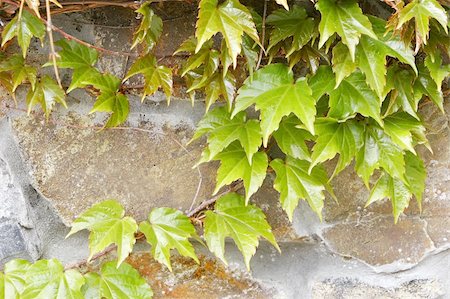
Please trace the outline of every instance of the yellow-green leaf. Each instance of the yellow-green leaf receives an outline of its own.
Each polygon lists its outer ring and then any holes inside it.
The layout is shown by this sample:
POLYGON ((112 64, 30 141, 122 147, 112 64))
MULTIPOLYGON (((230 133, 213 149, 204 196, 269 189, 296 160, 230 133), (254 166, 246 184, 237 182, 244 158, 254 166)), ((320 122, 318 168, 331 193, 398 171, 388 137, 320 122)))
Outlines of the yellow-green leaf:
POLYGON ((60 103, 62 105, 67 109, 67 105, 65 101, 65 93, 63 89, 50 77, 46 75, 42 78, 37 83, 34 89, 30 89, 27 95, 26 100, 28 109, 28 113, 30 113, 33 107, 38 104, 40 105, 47 118, 48 118, 50 114, 56 103, 60 103))

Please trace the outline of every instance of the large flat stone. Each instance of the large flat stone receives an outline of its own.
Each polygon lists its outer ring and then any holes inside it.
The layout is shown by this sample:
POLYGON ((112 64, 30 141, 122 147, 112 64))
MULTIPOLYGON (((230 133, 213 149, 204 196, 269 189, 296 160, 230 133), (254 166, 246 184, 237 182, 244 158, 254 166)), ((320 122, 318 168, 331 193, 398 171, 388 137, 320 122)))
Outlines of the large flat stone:
MULTIPOLYGON (((183 210, 189 209, 195 197, 194 205, 210 197, 214 186, 215 174, 215 164, 211 163, 200 166, 201 174, 201 185, 198 170, 191 168, 200 156, 203 146, 201 142, 185 147, 193 132, 193 126, 202 114, 203 107, 192 108, 188 102, 174 102, 170 107, 153 103, 146 105, 140 105, 139 113, 131 112, 128 123, 133 127, 126 129, 107 129, 100 131, 92 126, 97 124, 90 119, 73 111, 67 114, 53 115, 58 120, 53 123, 46 123, 42 118, 22 115, 17 116, 13 122, 13 128, 25 161, 31 171, 33 184, 38 191, 51 202, 65 223, 69 225, 74 218, 93 204, 113 197, 125 205, 126 211, 138 220, 144 220, 153 207, 169 206, 183 210)), ((88 108, 82 104, 78 110, 88 108)))

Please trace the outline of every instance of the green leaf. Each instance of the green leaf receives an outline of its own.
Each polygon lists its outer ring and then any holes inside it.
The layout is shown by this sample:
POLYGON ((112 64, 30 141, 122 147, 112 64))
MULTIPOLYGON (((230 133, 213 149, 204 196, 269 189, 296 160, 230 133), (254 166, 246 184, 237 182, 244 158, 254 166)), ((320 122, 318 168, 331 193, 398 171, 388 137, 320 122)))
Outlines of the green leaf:
POLYGON ((435 81, 436 85, 440 88, 444 79, 450 75, 450 64, 446 64, 444 65, 442 60, 442 56, 435 56, 434 61, 432 56, 428 55, 425 59, 424 63, 427 68, 428 68, 431 78, 435 81))
POLYGON ((373 118, 382 126, 382 122, 380 114, 381 102, 379 98, 366 84, 364 75, 359 72, 355 72, 351 75, 342 81, 340 85, 333 91, 329 92, 330 98, 329 105, 330 107, 329 116, 336 119, 343 120, 354 117, 358 112, 364 116, 373 118))
POLYGON ((424 163, 422 159, 416 155, 411 154, 413 153, 406 152, 405 157, 405 176, 408 183, 409 189, 413 195, 414 195, 419 206, 420 210, 422 210, 422 196, 425 189, 425 182, 427 175, 426 169, 424 163))
POLYGON ((441 25, 444 29, 447 34, 448 19, 447 14, 443 7, 435 0, 413 0, 400 10, 398 16, 398 20, 397 29, 403 26, 407 22, 413 18, 414 18, 415 22, 415 28, 417 36, 425 45, 427 43, 429 28, 429 24, 430 18, 436 19, 441 25))
POLYGON ((245 200, 247 204, 250 198, 250 196, 256 192, 262 184, 266 176, 266 172, 268 164, 268 156, 263 152, 256 152, 252 157, 251 163, 249 162, 245 152, 237 142, 235 142, 215 157, 214 160, 220 160, 221 164, 217 171, 216 181, 217 179, 216 187, 213 193, 216 194, 220 189, 220 188, 233 182, 239 179, 243 179, 245 190, 245 200))
POLYGON ((332 178, 350 164, 362 144, 361 143, 364 128, 356 121, 350 120, 341 123, 334 119, 330 118, 318 118, 316 122, 316 131, 318 136, 315 144, 312 150, 312 161, 308 171, 310 171, 318 164, 333 158, 339 153, 339 159, 332 176, 332 178))
POLYGON ((419 132, 419 134, 425 134, 425 127, 416 119, 408 114, 404 112, 397 112, 397 113, 390 115, 383 119, 385 125, 384 130, 391 138, 399 147, 405 150, 409 150, 411 153, 416 154, 414 149, 413 136, 414 132, 419 132))
POLYGON ((241 52, 242 36, 244 32, 250 36, 254 41, 260 41, 251 15, 248 9, 237 0, 228 0, 218 5, 219 0, 201 0, 199 6, 199 13, 195 35, 197 37, 198 41, 195 52, 197 52, 201 49, 202 45, 214 35, 220 32, 222 35, 227 45, 229 53, 233 61, 234 66, 236 66, 237 60, 237 55, 241 52))
POLYGON ((36 37, 43 41, 45 34, 45 26, 42 21, 28 10, 24 9, 20 18, 19 19, 20 14, 17 14, 4 28, 2 32, 2 41, 1 46, 3 47, 7 42, 17 36, 17 41, 22 50, 22 54, 25 59, 27 52, 32 37, 36 37))
POLYGON ((128 98, 123 94, 118 91, 120 84, 120 79, 110 74, 100 74, 89 77, 87 80, 81 82, 86 85, 92 85, 102 93, 98 96, 90 113, 99 112, 113 112, 105 126, 108 127, 113 127, 121 124, 126 121, 129 111, 129 105, 128 98))
POLYGON ((355 71, 358 65, 351 56, 349 51, 347 47, 340 41, 336 46, 333 47, 332 54, 333 54, 332 59, 332 65, 333 71, 336 75, 336 85, 335 87, 339 86, 343 79, 347 77, 355 71))
POLYGON ((414 73, 409 70, 400 68, 398 65, 394 64, 388 69, 387 76, 387 83, 384 95, 391 91, 389 105, 385 113, 387 115, 398 111, 401 109, 409 114, 419 120, 419 117, 417 113, 418 105, 421 96, 418 98, 414 93, 413 87, 415 78, 414 73))
POLYGON ((63 49, 58 52, 59 56, 57 60, 57 66, 61 68, 68 68, 75 69, 89 67, 95 65, 98 59, 98 52, 94 49, 90 48, 72 40, 60 39, 55 44, 63 49))
POLYGON ((33 67, 25 64, 24 58, 19 54, 15 54, 0 62, 0 72, 10 72, 11 76, 12 86, 12 92, 15 92, 16 88, 26 80, 31 83, 31 88, 34 89, 36 84, 37 70, 33 67))
POLYGON ((143 74, 145 81, 145 85, 143 94, 142 101, 144 100, 145 96, 154 94, 161 86, 166 96, 168 104, 170 104, 170 99, 172 92, 172 87, 173 83, 172 78, 172 70, 166 66, 162 66, 158 65, 155 57, 151 54, 147 54, 146 56, 141 57, 135 61, 128 72, 123 81, 137 74, 143 74))
POLYGON ((359 41, 361 35, 364 34, 376 39, 378 38, 373 31, 372 26, 367 16, 365 16, 355 0, 345 0, 341 1, 331 0, 318 0, 316 7, 321 12, 321 20, 319 26, 320 36, 319 47, 320 49, 335 32, 341 37, 342 41, 349 49, 352 59, 355 59, 355 48, 359 41))
POLYGON ((418 78, 414 82, 414 90, 417 95, 418 93, 418 100, 421 100, 422 94, 427 96, 429 98, 438 106, 440 110, 444 113, 443 102, 444 101, 443 94, 440 88, 432 78, 429 71, 423 66, 419 66, 419 74, 418 78))
POLYGON ((65 94, 63 89, 50 77, 46 75, 42 78, 39 81, 36 85, 34 90, 30 89, 27 95, 26 100, 28 109, 28 113, 30 113, 33 107, 38 104, 40 105, 47 119, 49 116, 56 103, 60 103, 67 109, 67 105, 65 101, 65 94))
POLYGON ((205 98, 206 112, 210 109, 211 105, 213 104, 221 97, 225 100, 227 104, 228 110, 231 110, 234 98, 236 87, 236 78, 228 71, 224 78, 220 73, 216 73, 212 76, 205 83, 205 98))
POLYGON ((92 272, 85 275, 86 283, 83 287, 83 294, 85 299, 93 299, 104 298, 113 299, 128 298, 145 299, 152 298, 153 293, 150 287, 146 282, 144 278, 140 276, 139 272, 127 263, 123 263, 118 267, 116 267, 114 262, 107 262, 102 266, 100 275, 92 272))
POLYGON ((85 281, 82 275, 77 271, 73 269, 65 271, 63 266, 57 259, 51 259, 49 260, 41 260, 30 266, 26 275, 26 287, 20 298, 27 299, 36 299, 40 298, 45 299, 49 299, 84 298, 81 292, 81 288, 85 281))
POLYGON ((393 212, 394 220, 396 224, 400 215, 409 204, 412 195, 405 184, 399 179, 391 177, 389 174, 383 173, 376 183, 371 191, 371 193, 367 203, 366 202, 366 207, 372 203, 381 200, 388 197, 391 201, 393 212))
POLYGON ((311 140, 314 138, 307 130, 297 128, 301 125, 301 123, 296 116, 290 116, 283 119, 280 124, 279 129, 273 133, 273 135, 278 145, 282 151, 286 154, 295 158, 304 160, 311 161, 309 150, 305 143, 306 140, 311 140))
POLYGON ((405 163, 402 150, 398 147, 386 133, 386 132, 373 123, 370 123, 366 128, 363 146, 358 152, 356 156, 356 163, 355 168, 358 174, 363 180, 367 187, 369 184, 369 180, 375 169, 379 169, 381 167, 391 176, 399 179, 405 181, 405 163))
POLYGON ((210 157, 213 158, 235 140, 239 140, 246 153, 249 163, 251 162, 253 154, 257 152, 261 143, 262 135, 258 120, 246 120, 246 112, 239 112, 232 120, 225 107, 218 107, 209 113, 208 112, 199 124, 198 130, 199 134, 196 133, 193 138, 194 140, 201 136, 201 132, 209 133, 208 140, 208 148, 210 152, 210 157), (217 117, 218 114, 222 114, 229 117, 217 117), (206 132, 204 128, 208 128, 206 132))
POLYGON ((135 48, 139 44, 143 43, 145 46, 145 53, 147 53, 154 48, 154 47, 162 32, 163 24, 162 19, 154 13, 150 6, 152 1, 148 1, 141 5, 139 9, 135 12, 141 14, 141 22, 134 34, 131 49, 135 48))
POLYGON ((4 265, 4 273, 0 273, 0 298, 11 299, 17 299, 21 298, 20 295, 23 291, 26 285, 26 274, 31 264, 28 261, 20 259, 15 259, 10 261, 4 265))
POLYGON ((256 248, 259 244, 258 237, 263 237, 279 250, 280 250, 274 236, 262 210, 252 204, 246 205, 243 197, 235 193, 230 193, 223 196, 216 202, 214 211, 206 211, 204 225, 205 225, 204 236, 208 246, 211 251, 226 264, 224 253, 225 247, 225 237, 231 237, 243 255, 245 263, 248 270, 250 267, 250 259, 256 253, 256 248))
POLYGON ((328 179, 325 171, 320 165, 315 167, 309 173, 310 163, 306 161, 300 160, 287 156, 285 161, 278 159, 273 160, 270 164, 270 167, 274 169, 276 174, 276 178, 274 182, 274 187, 280 194, 280 199, 282 207, 286 212, 290 220, 292 221, 294 211, 298 204, 299 198, 307 201, 313 211, 322 219, 321 213, 323 206, 324 196, 323 191, 326 189, 332 191, 328 184, 328 179))
POLYGON ((298 51, 312 39, 316 34, 316 24, 313 18, 308 18, 305 9, 296 5, 294 5, 291 10, 281 9, 277 10, 267 17, 266 23, 274 28, 270 31, 270 41, 267 49, 268 51, 273 47, 282 41, 289 39, 292 39, 289 43, 291 47, 287 51, 286 56, 290 56, 294 51, 298 51))
POLYGON ((312 91, 312 95, 316 102, 325 94, 328 93, 334 89, 336 85, 336 81, 335 76, 330 66, 321 65, 318 69, 316 73, 312 76, 310 78, 308 82, 310 87, 312 91))
POLYGON ((116 200, 108 200, 94 205, 82 214, 73 222, 71 230, 67 237, 81 230, 88 229, 90 232, 89 242, 90 252, 89 260, 97 253, 102 251, 107 247, 113 243, 117 245, 118 255, 117 267, 121 264, 132 250, 135 240, 134 234, 138 227, 134 219, 130 217, 124 217, 125 212, 122 206, 116 200))
POLYGON ((293 113, 303 122, 308 131, 314 134, 314 121, 316 113, 315 105, 315 101, 312 96, 312 92, 305 79, 301 78, 294 83, 293 73, 285 66, 281 64, 271 64, 255 72, 253 80, 247 79, 242 87, 239 89, 235 107, 231 117, 233 117, 239 112, 249 107, 250 105, 255 104, 256 109, 261 111, 260 119, 263 136, 263 143, 266 147, 271 133, 278 129, 280 121, 283 117, 293 113))
POLYGON ((246 65, 249 72, 249 77, 253 77, 253 73, 256 68, 257 63, 259 54, 259 45, 257 48, 257 43, 256 43, 246 34, 245 33, 243 37, 242 48, 242 52, 241 54, 245 57, 246 61, 246 65))
POLYGON ((180 211, 170 208, 156 208, 149 214, 148 221, 140 222, 139 229, 146 237, 147 242, 152 246, 151 251, 154 258, 159 262, 165 265, 172 271, 170 259, 170 253, 171 249, 176 249, 182 256, 190 257, 199 263, 193 246, 189 241, 190 237, 196 236, 196 232, 194 227, 191 223, 189 218, 180 211))

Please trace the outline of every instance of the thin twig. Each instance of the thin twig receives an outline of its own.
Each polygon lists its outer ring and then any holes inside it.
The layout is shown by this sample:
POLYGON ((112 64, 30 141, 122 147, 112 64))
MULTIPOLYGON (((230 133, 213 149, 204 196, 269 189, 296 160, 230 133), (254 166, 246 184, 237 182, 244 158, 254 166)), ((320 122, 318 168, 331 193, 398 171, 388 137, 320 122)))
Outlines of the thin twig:
POLYGON ((127 56, 138 57, 138 54, 134 53, 115 51, 109 50, 101 47, 95 46, 91 44, 81 40, 67 33, 61 29, 53 25, 52 26, 51 28, 55 31, 59 33, 64 37, 69 40, 73 40, 76 42, 93 49, 97 50, 106 54, 117 56, 127 56))
POLYGON ((261 47, 258 60, 256 67, 256 69, 259 69, 262 59, 264 51, 264 47, 266 26, 267 5, 269 0, 265 0, 264 3, 264 7, 262 21, 262 26, 261 43, 261 47))
MULTIPOLYGON (((90 262, 95 260, 106 255, 116 249, 116 247, 115 245, 111 245, 104 250, 94 255, 89 261, 90 262)), ((88 260, 86 259, 87 260, 83 260, 76 263, 70 264, 66 266, 65 265, 65 270, 73 269, 78 268, 88 263, 88 260)))
POLYGON ((209 199, 202 202, 198 207, 191 211, 187 213, 187 216, 190 217, 194 216, 194 215, 203 210, 210 205, 214 203, 221 197, 231 192, 234 192, 238 190, 243 187, 243 184, 241 180, 240 182, 234 185, 230 186, 224 191, 216 195, 209 199))
POLYGON ((52 24, 51 15, 50 4, 50 0, 45 0, 46 10, 47 19, 46 22, 46 27, 47 33, 49 38, 50 50, 49 56, 52 61, 55 75, 58 84, 62 89, 62 85, 59 73, 56 59, 57 55, 56 51, 55 51, 53 35, 52 24))

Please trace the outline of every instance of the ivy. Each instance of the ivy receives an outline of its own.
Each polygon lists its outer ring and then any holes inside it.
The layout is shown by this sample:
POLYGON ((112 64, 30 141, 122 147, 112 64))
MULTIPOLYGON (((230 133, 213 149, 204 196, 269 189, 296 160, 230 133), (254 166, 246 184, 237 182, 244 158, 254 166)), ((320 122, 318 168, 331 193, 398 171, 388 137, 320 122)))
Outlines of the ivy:
MULTIPOLYGON (((47 119, 58 104, 67 107, 65 96, 77 88, 93 90, 96 97, 90 113, 109 112, 105 127, 119 126, 126 122, 129 112, 126 82, 134 76, 143 76, 142 100, 161 89, 169 105, 177 75, 185 79, 186 91, 194 105, 196 95, 201 94, 205 104, 205 113, 191 141, 204 137, 206 144, 198 163, 219 162, 213 200, 207 200, 194 212, 202 215, 195 220, 205 226, 203 237, 210 250, 225 262, 224 243, 226 238, 232 238, 244 257, 247 268, 261 237, 279 248, 261 209, 252 203, 251 197, 258 191, 269 172, 275 175, 273 188, 280 193, 279 202, 292 222, 299 200, 305 200, 321 220, 326 193, 336 200, 332 188, 334 176, 351 166, 369 189, 367 205, 386 198, 390 199, 395 223, 414 197, 421 207, 427 171, 416 147, 423 145, 430 148, 419 108, 421 102, 431 101, 444 113, 444 95, 448 93, 446 79, 449 73, 448 11, 435 0, 390 1, 392 15, 384 19, 363 9, 356 0, 317 0, 309 9, 285 0, 264 1, 264 9, 246 6, 238 0, 201 0, 198 5, 198 17, 194 36, 183 42, 174 54, 186 53, 187 57, 178 67, 162 65, 154 50, 163 31, 163 21, 155 12, 151 1, 143 2, 136 11, 142 20, 134 33, 131 48, 138 53, 123 79, 99 70, 97 64, 100 57, 111 52, 62 33, 66 38, 56 42, 59 51, 44 67, 56 64, 57 69, 71 69, 71 84, 65 89, 58 82, 35 66, 26 55, 32 39, 38 39, 47 44, 46 28, 54 29, 40 14, 38 1, 25 0, 11 16, 2 33, 0 60, 0 83, 14 98, 17 88, 27 89, 26 103, 29 113, 38 104, 47 119), (222 194, 225 187, 231 191, 239 180, 244 187, 243 196, 234 193, 222 194), (16 41, 22 53, 12 55, 7 47, 16 41), (337 161, 330 176, 324 169, 329 160, 337 161)), ((171 270, 171 249, 198 262, 193 240, 200 240, 190 219, 179 210, 155 207, 149 214, 148 219, 138 225, 116 201, 107 201, 93 206, 75 221, 70 234, 86 229, 90 231, 90 259, 110 246, 117 246, 118 260, 105 264, 99 273, 82 274, 64 267, 54 259, 33 264, 19 260, 8 263, 0 277, 0 293, 12 298, 35 297, 42 292, 51 298, 84 296, 88 298, 152 297, 151 289, 135 270, 125 262, 136 241, 135 234, 142 233, 151 247, 153 257, 171 270)))

